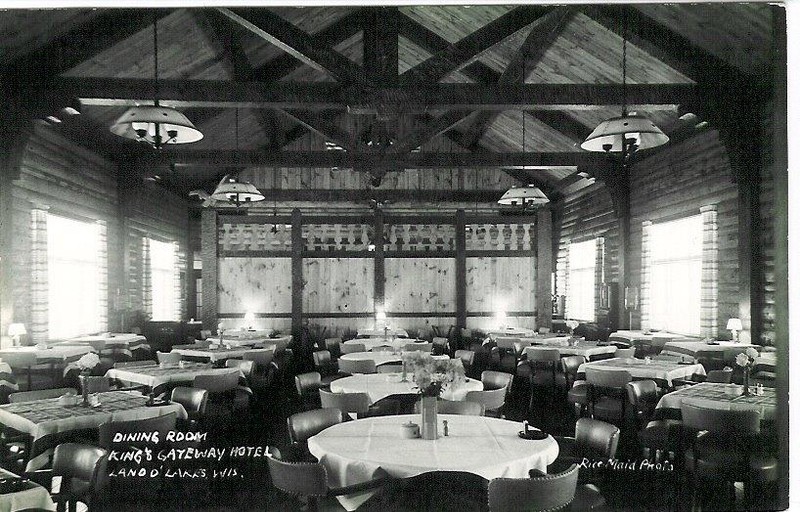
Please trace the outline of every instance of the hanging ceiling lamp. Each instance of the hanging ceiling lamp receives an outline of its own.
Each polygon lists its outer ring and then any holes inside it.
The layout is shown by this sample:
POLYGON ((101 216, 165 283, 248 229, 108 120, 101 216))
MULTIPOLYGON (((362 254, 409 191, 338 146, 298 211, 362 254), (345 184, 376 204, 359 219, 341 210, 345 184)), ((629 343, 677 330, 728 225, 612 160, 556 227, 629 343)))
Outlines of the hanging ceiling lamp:
POLYGON ((203 135, 184 114, 172 108, 159 105, 158 48, 157 14, 154 14, 153 31, 154 55, 154 106, 137 106, 130 108, 118 118, 116 122, 110 126, 110 131, 116 135, 150 144, 154 149, 159 149, 168 144, 183 144, 195 142, 203 138, 203 135))
MULTIPOLYGON (((237 177, 227 174, 220 182, 211 196, 215 200, 234 203, 238 207, 245 203, 256 202, 264 200, 265 196, 252 184, 248 182, 242 181, 237 177)), ((238 161, 239 149, 239 111, 237 107, 235 114, 235 156, 238 161)))
MULTIPOLYGON (((513 186, 503 194, 503 195, 498 201, 499 204, 515 207, 519 207, 523 211, 543 205, 549 202, 549 199, 543 191, 533 184, 530 184, 525 187, 519 187, 513 186)), ((525 121, 524 110, 520 110, 522 123, 522 153, 525 154, 526 150, 526 125, 525 121)), ((526 58, 523 62, 522 73, 522 82, 525 83, 527 63, 526 58)))
POLYGON ((627 86, 627 20, 625 18, 623 32, 622 65, 622 78, 623 94, 622 115, 605 120, 598 125, 581 145, 582 149, 595 152, 612 152, 621 153, 625 162, 636 150, 653 148, 664 144, 669 141, 669 137, 665 134, 651 121, 645 117, 634 113, 628 113, 626 92, 627 86))

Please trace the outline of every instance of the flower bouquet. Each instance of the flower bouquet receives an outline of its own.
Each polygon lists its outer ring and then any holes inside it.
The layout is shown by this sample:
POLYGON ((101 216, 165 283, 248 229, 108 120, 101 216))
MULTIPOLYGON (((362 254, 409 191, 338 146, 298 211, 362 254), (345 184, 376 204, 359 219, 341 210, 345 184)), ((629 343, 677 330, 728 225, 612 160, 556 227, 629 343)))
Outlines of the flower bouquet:
POLYGON ((751 371, 755 365, 755 361, 759 354, 757 350, 752 347, 748 347, 744 352, 737 354, 735 361, 738 366, 742 367, 743 373, 743 395, 746 396, 752 395, 749 388, 749 379, 751 371))
POLYGON ((412 352, 403 354, 403 368, 410 372, 421 397, 422 424, 421 435, 423 439, 434 439, 438 438, 437 425, 437 400, 444 388, 456 388, 466 381, 463 365, 460 359, 434 359, 430 354, 421 352, 412 352))

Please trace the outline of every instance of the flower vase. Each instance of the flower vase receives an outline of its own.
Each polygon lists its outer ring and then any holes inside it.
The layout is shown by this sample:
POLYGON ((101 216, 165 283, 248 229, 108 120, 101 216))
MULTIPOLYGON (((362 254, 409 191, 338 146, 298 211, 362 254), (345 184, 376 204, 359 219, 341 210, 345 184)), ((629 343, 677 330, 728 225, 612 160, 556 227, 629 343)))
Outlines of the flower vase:
POLYGON ((83 401, 81 405, 84 407, 89 407, 90 404, 89 401, 88 376, 81 374, 79 378, 81 386, 82 394, 83 401))
POLYGON ((437 416, 438 405, 436 396, 422 396, 421 401, 421 410, 422 414, 421 427, 421 439, 434 440, 438 438, 437 425, 438 421, 437 416))
POLYGON ((750 376, 750 368, 745 368, 743 372, 743 396, 750 396, 753 394, 750 390, 749 384, 750 376))

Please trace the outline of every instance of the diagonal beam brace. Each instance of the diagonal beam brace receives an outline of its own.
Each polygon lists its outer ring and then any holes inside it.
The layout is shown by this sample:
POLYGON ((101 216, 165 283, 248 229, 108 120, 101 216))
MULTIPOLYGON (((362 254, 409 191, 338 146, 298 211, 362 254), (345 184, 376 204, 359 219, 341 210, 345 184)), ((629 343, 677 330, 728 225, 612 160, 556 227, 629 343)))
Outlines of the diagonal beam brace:
POLYGON ((415 149, 434 137, 448 130, 453 126, 471 114, 469 110, 451 110, 433 119, 420 128, 410 133, 395 145, 391 147, 390 153, 397 154, 406 153, 415 149))
POLYGON ((339 82, 358 83, 364 82, 364 73, 362 68, 334 50, 329 47, 320 47, 309 34, 267 9, 242 8, 244 9, 215 8, 223 15, 246 29, 278 47, 313 68, 326 73, 339 82))
POLYGON ((450 73, 460 68, 463 64, 531 23, 548 12, 552 8, 544 6, 520 6, 508 12, 452 45, 434 55, 405 73, 401 77, 401 85, 405 85, 422 82, 437 82, 450 73))
POLYGON ((335 111, 331 112, 318 112, 299 110, 289 110, 277 109, 277 111, 285 115, 304 126, 308 129, 319 134, 328 140, 335 143, 346 150, 354 150, 354 145, 352 136, 337 125, 334 118, 337 114, 335 111))

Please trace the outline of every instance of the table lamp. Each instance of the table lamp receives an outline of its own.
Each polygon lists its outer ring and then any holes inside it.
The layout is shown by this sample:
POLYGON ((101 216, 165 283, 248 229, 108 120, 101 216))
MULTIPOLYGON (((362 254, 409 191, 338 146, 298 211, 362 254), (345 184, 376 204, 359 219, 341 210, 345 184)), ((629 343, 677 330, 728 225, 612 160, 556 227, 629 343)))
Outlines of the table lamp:
POLYGON ((729 318, 727 324, 726 329, 730 330, 734 341, 738 341, 738 335, 739 331, 743 330, 742 320, 738 318, 729 318))
POLYGON ((14 346, 19 346, 20 342, 20 336, 27 334, 27 332, 24 323, 11 323, 8 328, 8 335, 13 338, 14 346))

